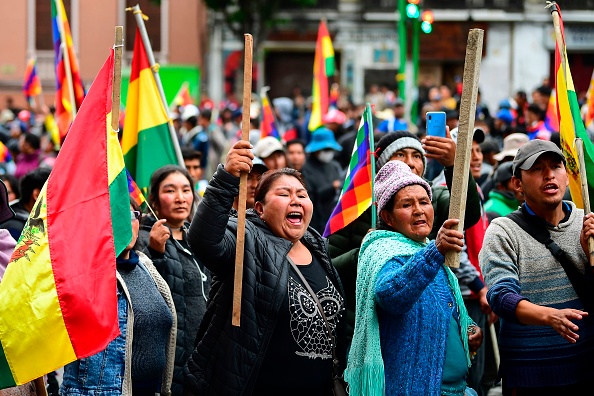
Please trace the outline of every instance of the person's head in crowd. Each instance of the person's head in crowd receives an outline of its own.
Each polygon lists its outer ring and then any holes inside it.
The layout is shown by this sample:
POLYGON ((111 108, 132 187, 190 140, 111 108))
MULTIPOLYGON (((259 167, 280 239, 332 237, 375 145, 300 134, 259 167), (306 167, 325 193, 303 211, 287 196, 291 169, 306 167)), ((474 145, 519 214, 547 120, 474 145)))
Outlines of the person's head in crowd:
POLYGON ((186 169, 192 178, 193 182, 194 182, 193 187, 201 180, 204 174, 204 170, 201 166, 202 153, 196 150, 189 148, 182 148, 182 155, 186 169))
POLYGON ((538 87, 534 90, 532 95, 533 103, 537 105, 541 110, 546 110, 550 99, 551 91, 551 87, 543 85, 538 87))
POLYGON ((313 204, 308 195, 305 182, 300 172, 290 168, 283 168, 266 172, 260 179, 255 194, 255 203, 254 208, 260 217, 267 225, 275 236, 286 239, 294 243, 300 240, 308 229, 313 213, 313 204))
POLYGON ((323 114, 322 120, 323 124, 334 133, 339 133, 343 125, 347 120, 346 115, 342 111, 335 109, 330 109, 324 116, 323 114))
POLYGON ((533 210, 536 206, 540 210, 547 208, 552 210, 556 209, 562 200, 569 183, 568 177, 565 166, 566 161, 560 149, 553 142, 535 139, 520 147, 512 163, 514 189, 523 194, 526 202, 533 210))
POLYGON ((446 115, 446 126, 447 126, 452 130, 458 126, 458 122, 459 116, 458 112, 455 110, 450 110, 452 109, 445 111, 446 115))
POLYGON ((2 174, 0 178, 3 182, 7 191, 8 197, 8 203, 13 202, 21 197, 19 184, 18 179, 14 176, 10 174, 2 174))
POLYGON ((151 176, 148 201, 151 206, 160 219, 166 219, 165 223, 172 228, 179 228, 183 225, 185 220, 191 215, 192 207, 195 197, 192 178, 186 169, 176 165, 166 165, 156 170, 151 176))
POLYGON ((294 139, 286 142, 286 147, 288 160, 292 168, 300 171, 304 164, 306 160, 305 148, 305 144, 302 140, 298 139, 294 139))
POLYGON ((41 142, 40 138, 36 135, 31 133, 26 133, 21 135, 19 139, 19 148, 20 152, 26 155, 33 154, 39 151, 41 146, 41 142))
POLYGON ((210 125, 211 121, 212 114, 211 110, 206 109, 202 111, 201 111, 198 117, 198 124, 204 128, 206 128, 210 125))
POLYGON ((220 112, 219 117, 220 119, 223 124, 228 122, 232 122, 232 118, 233 112, 229 107, 226 107, 220 112))
POLYGON ((486 138, 480 145, 481 150, 483 154, 483 162, 492 165, 496 165, 497 161, 495 157, 500 151, 499 146, 496 140, 492 138, 486 138))
POLYGON ((387 132, 378 142, 376 148, 376 170, 381 169, 388 161, 395 160, 401 161, 407 164, 415 175, 423 177, 426 167, 425 151, 422 146, 421 142, 417 136, 407 131, 387 132))
MULTIPOLYGON (((255 203, 255 196, 256 188, 263 174, 268 171, 268 169, 262 160, 258 157, 254 157, 252 161, 252 168, 248 175, 247 180, 246 210, 247 209, 253 208, 255 203)), ((236 196, 234 200, 233 207, 234 209, 238 210, 239 202, 239 196, 236 196)))
POLYGON ((516 190, 512 181, 513 173, 513 162, 507 162, 498 166, 497 170, 496 170, 494 175, 495 185, 495 189, 501 192, 508 192, 508 195, 512 195, 520 203, 522 203, 524 199, 522 194, 521 194, 516 190))
POLYGON ((505 128, 506 127, 511 127, 514 119, 513 120, 513 115, 509 109, 505 108, 502 108, 496 113, 494 121, 494 126, 496 130, 501 130, 505 128))
MULTIPOLYGON (((473 137, 471 153, 470 165, 470 169, 471 173, 475 180, 479 179, 481 175, 482 166, 483 160, 483 156, 480 144, 484 142, 485 138, 485 131, 480 127, 475 127, 473 133, 473 137)), ((457 127, 450 132, 453 140, 457 143, 458 131, 457 127)))
POLYGON ((130 218, 132 229, 132 238, 130 242, 119 256, 126 259, 130 257, 130 252, 134 247, 138 238, 139 231, 140 227, 141 209, 135 201, 130 197, 130 218))
POLYGON ((496 161, 500 163, 510 161, 515 157, 519 148, 530 141, 527 135, 523 133, 513 133, 504 138, 503 143, 503 149, 497 154, 493 156, 496 161))
POLYGON ((51 170, 47 168, 39 168, 29 172, 21 179, 20 184, 21 197, 20 202, 25 209, 30 213, 45 183, 49 177, 51 170))
POLYGON ((260 121, 258 118, 250 118, 250 123, 249 140, 252 145, 255 146, 260 139, 261 138, 260 121))
POLYGON ((424 242, 432 229, 434 217, 434 211, 431 203, 432 193, 430 186, 426 181, 411 171, 410 167, 400 161, 388 161, 379 171, 375 177, 375 191, 380 218, 380 228, 396 231, 417 242, 424 242))
POLYGON ((310 143, 305 148, 305 152, 311 155, 321 162, 328 163, 333 160, 336 151, 342 151, 342 147, 336 140, 332 131, 326 128, 319 128, 312 134, 310 143))
POLYGON ((526 111, 526 125, 534 125, 541 121, 543 121, 545 117, 545 112, 538 104, 534 103, 533 103, 528 106, 528 108, 526 111))
POLYGON ((268 169, 273 170, 283 168, 287 166, 287 161, 284 149, 282 143, 274 137, 269 136, 261 139, 254 145, 253 152, 254 155, 262 159, 268 169))
POLYGON ((518 109, 523 109, 526 104, 528 101, 526 92, 522 90, 518 90, 520 91, 517 91, 514 97, 514 99, 516 103, 518 109))
POLYGON ((198 120, 197 116, 191 116, 184 120, 183 121, 182 126, 184 127, 186 131, 189 131, 194 128, 198 125, 198 120))
POLYGON ((400 98, 396 98, 394 101, 393 109, 394 115, 395 118, 400 119, 404 118, 405 114, 405 110, 404 101, 400 98))

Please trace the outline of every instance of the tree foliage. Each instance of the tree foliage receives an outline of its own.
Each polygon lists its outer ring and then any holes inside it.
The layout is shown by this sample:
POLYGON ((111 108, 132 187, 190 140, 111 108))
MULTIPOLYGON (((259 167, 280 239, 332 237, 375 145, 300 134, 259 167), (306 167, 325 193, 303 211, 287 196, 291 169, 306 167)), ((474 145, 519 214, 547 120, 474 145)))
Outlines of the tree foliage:
POLYGON ((243 43, 245 33, 250 33, 254 38, 254 44, 257 48, 264 41, 271 30, 281 22, 276 17, 277 13, 290 4, 292 9, 296 6, 305 8, 316 4, 318 0, 203 0, 208 8, 222 15, 225 24, 236 37, 243 43))

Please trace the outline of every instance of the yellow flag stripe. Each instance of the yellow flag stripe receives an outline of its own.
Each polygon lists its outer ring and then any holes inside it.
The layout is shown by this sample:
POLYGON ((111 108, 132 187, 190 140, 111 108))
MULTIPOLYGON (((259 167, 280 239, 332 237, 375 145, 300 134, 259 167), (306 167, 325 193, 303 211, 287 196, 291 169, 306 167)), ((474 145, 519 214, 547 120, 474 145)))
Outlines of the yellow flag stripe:
POLYGON ((138 78, 131 82, 129 87, 125 122, 124 127, 124 133, 122 139, 122 148, 124 155, 138 143, 138 133, 143 130, 151 128, 168 122, 168 115, 161 101, 159 92, 152 73, 151 68, 141 70, 138 78))
POLYGON ((46 372, 48 367, 58 368, 76 359, 74 351, 63 319, 53 274, 47 235, 46 184, 43 188, 36 205, 41 204, 39 218, 43 220, 45 231, 30 233, 24 232, 17 245, 15 253, 19 252, 23 253, 12 256, 16 259, 7 266, 5 278, 13 278, 22 279, 21 287, 16 287, 12 283, 3 288, 0 282, 0 292, 2 304, 2 315, 0 315, 0 337, 7 361, 17 384, 26 383, 46 372), (31 349, 31 338, 36 338, 40 334, 52 342, 35 343, 36 347, 31 349), (27 247, 35 245, 35 261, 30 261, 33 251, 27 247))

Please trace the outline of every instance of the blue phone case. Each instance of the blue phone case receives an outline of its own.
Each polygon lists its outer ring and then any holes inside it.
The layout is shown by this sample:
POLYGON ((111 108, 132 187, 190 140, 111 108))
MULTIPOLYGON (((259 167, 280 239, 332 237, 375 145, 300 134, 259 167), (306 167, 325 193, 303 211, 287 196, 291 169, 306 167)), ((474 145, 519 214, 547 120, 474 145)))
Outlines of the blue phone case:
POLYGON ((446 137, 446 112, 427 112, 426 116, 427 134, 431 136, 446 137))

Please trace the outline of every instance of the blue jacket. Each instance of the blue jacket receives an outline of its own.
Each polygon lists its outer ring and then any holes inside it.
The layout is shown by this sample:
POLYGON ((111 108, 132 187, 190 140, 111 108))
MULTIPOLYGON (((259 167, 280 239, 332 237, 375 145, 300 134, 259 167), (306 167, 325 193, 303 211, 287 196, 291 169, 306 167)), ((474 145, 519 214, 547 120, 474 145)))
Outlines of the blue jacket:
MULTIPOLYGON (((132 384, 131 369, 134 314, 130 302, 130 297, 125 283, 117 272, 118 318, 121 335, 108 344, 105 350, 87 358, 80 359, 65 366, 63 380, 60 390, 60 395, 103 396, 132 395, 132 384)), ((161 395, 171 395, 170 389, 173 373, 177 324, 174 304, 168 286, 152 264, 149 258, 141 252, 137 252, 139 259, 139 264, 151 275, 158 289, 172 313, 173 321, 168 342, 166 367, 163 376, 161 395)))

